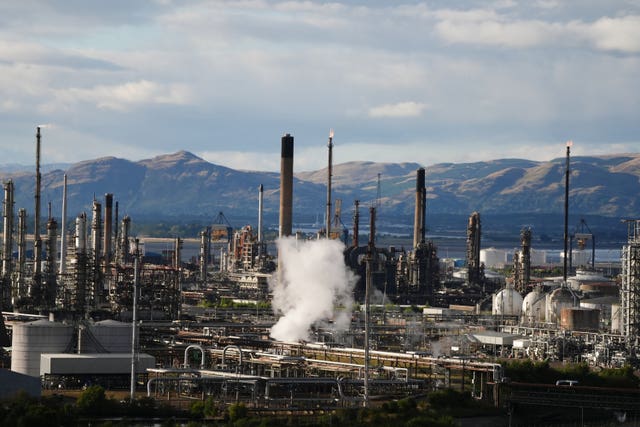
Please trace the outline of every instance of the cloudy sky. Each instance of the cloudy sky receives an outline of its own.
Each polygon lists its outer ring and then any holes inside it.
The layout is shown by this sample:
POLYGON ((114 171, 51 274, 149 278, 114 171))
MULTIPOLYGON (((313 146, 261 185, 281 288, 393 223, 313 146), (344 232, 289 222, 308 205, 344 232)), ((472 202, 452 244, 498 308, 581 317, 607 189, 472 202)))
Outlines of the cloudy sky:
POLYGON ((215 163, 240 169, 278 170, 281 134, 295 135, 295 170, 324 168, 329 128, 335 129, 334 162, 357 160, 422 163, 463 162, 511 157, 545 160, 563 156, 566 140, 574 140, 573 154, 604 154, 640 151, 640 0, 513 0, 491 1, 457 0, 420 1, 345 0, 333 2, 260 0, 195 1, 145 0, 88 1, 84 0, 7 0, 0 3, 0 163, 34 163, 35 126, 43 124, 43 163, 72 162, 110 155, 137 160, 184 149, 215 163))

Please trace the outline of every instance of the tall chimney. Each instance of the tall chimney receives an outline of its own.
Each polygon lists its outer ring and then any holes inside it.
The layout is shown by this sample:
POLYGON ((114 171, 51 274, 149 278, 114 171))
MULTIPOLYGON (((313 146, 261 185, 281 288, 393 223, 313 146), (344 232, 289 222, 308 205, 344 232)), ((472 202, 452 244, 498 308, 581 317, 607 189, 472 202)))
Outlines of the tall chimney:
POLYGON ((113 198, 113 194, 109 193, 105 193, 105 207, 104 230, 104 234, 103 236, 104 242, 102 250, 103 250, 103 255, 105 270, 106 271, 111 261, 112 245, 112 216, 113 198))
POLYGON ((355 205, 353 219, 353 242, 352 246, 356 249, 359 245, 359 200, 355 200, 355 205))
POLYGON ((293 184, 293 166, 294 144, 294 138, 290 134, 286 134, 281 139, 281 160, 280 183, 280 208, 279 231, 279 237, 291 236, 292 232, 292 206, 293 184))
POLYGON ((41 133, 39 125, 37 128, 36 141, 36 177, 35 200, 34 236, 34 276, 36 285, 39 285, 41 273, 42 243, 40 233, 41 195, 41 182, 40 163, 41 141, 41 133))
POLYGON ((563 282, 566 286, 566 284, 568 273, 567 263, 570 255, 568 248, 568 243, 569 239, 568 232, 569 204, 569 188, 570 166, 570 148, 572 145, 572 141, 568 141, 566 145, 566 156, 565 179, 565 189, 564 212, 564 249, 563 272, 563 282))
POLYGON ((332 159, 333 141, 332 143, 333 135, 333 130, 331 129, 329 134, 328 147, 328 152, 327 185, 327 195, 326 218, 326 238, 330 238, 331 228, 332 215, 331 206, 331 198, 332 176, 332 159))
POLYGON ((61 228, 60 257, 59 274, 65 274, 66 272, 67 241, 66 219, 67 215, 67 175, 65 172, 63 180, 63 192, 62 209, 61 228))
POLYGON ((425 242, 425 210, 426 198, 425 175, 425 169, 420 167, 417 171, 415 202, 414 229, 414 234, 413 247, 417 248, 419 244, 425 242))
POLYGON ((258 243, 262 243, 263 239, 263 197, 264 193, 262 184, 260 184, 259 188, 258 211, 258 233, 257 240, 258 238, 258 243))

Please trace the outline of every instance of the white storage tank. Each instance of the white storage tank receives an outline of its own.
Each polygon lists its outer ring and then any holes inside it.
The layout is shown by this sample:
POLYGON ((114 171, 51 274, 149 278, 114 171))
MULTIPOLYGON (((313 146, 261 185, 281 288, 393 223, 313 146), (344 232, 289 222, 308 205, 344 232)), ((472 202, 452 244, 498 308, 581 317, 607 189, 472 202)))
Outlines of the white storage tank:
POLYGON ((40 377, 40 362, 41 354, 46 353, 61 353, 65 351, 71 342, 73 333, 73 326, 49 321, 44 319, 26 323, 16 324, 13 327, 11 368, 12 371, 36 377, 40 377))
POLYGON ((506 265, 507 261, 507 251, 501 249, 492 248, 480 249, 480 262, 484 264, 488 268, 502 268, 506 265))
POLYGON ((547 295, 546 316, 546 321, 557 325, 560 324, 561 318, 561 313, 563 308, 569 308, 574 307, 574 296, 572 292, 564 286, 556 289, 547 295))
POLYGON ((536 287, 536 288, 525 296, 522 305, 522 316, 521 321, 525 324, 533 324, 545 322, 546 310, 546 295, 540 290, 542 289, 536 287))
POLYGON ((492 313, 495 315, 521 315, 522 311, 523 298, 512 286, 508 286, 493 296, 493 302, 492 313))
POLYGON ((545 266, 547 263, 547 254, 545 250, 541 250, 531 249, 531 253, 530 256, 531 262, 530 262, 532 266, 545 266))
POLYGON ((112 320, 104 320, 91 325, 87 328, 91 335, 88 335, 86 330, 82 330, 81 347, 81 353, 101 353, 105 352, 112 353, 126 353, 131 351, 132 329, 131 323, 125 323, 112 320))

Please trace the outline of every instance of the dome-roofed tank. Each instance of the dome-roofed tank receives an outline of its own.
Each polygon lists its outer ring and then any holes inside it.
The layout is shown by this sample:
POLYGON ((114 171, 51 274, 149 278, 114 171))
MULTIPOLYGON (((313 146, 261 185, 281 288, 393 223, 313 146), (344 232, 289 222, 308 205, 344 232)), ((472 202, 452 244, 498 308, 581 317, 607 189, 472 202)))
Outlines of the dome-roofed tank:
POLYGON ((492 313, 495 315, 506 315, 510 316, 514 315, 521 316, 523 300, 522 296, 510 285, 509 285, 493 296, 493 302, 492 313))
POLYGON ((534 324, 544 322, 546 313, 546 296, 539 287, 537 287, 525 296, 522 305, 522 323, 527 324, 534 324))
POLYGON ((49 321, 44 319, 26 323, 18 323, 13 326, 11 369, 16 372, 36 377, 40 377, 40 356, 44 353, 60 353, 66 350, 71 341, 73 332, 73 326, 49 321))
POLYGON ((556 289, 547 295, 546 310, 546 320, 548 323, 559 324, 561 320, 561 313, 563 308, 568 308, 573 307, 575 298, 573 293, 567 288, 563 286, 556 289))

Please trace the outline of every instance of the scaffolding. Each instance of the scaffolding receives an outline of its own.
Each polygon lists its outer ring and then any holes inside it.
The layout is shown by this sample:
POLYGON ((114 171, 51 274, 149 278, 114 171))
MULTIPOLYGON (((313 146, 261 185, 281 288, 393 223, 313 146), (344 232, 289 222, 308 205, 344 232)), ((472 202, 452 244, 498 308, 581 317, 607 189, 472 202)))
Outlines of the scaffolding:
POLYGON ((622 323, 621 332, 626 338, 629 345, 633 347, 638 346, 638 338, 640 330, 640 220, 627 220, 628 230, 628 240, 627 245, 623 246, 622 255, 622 282, 621 287, 622 323))

